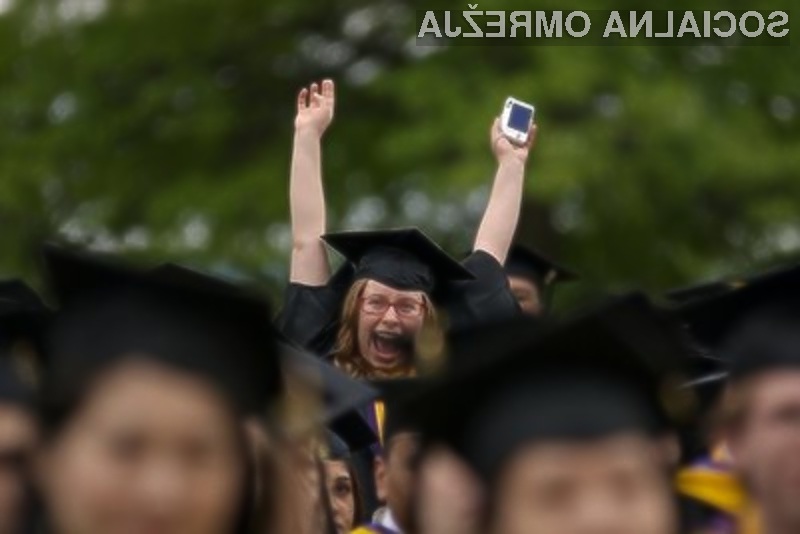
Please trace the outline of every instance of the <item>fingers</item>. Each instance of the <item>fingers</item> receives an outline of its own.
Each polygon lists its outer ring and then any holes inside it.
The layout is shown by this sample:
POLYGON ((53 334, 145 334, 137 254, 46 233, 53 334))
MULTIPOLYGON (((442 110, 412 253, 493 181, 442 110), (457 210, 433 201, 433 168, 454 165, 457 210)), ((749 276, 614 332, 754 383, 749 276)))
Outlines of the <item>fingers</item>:
POLYGON ((495 117, 490 130, 490 140, 493 146, 493 147, 502 136, 502 133, 500 127, 500 117, 495 117))
POLYGON ((314 108, 322 106, 326 100, 332 102, 335 97, 335 83, 330 79, 324 79, 321 84, 314 82, 307 88, 302 88, 298 94, 298 99, 297 106, 299 112, 310 107, 314 108))
POLYGON ((297 108, 299 112, 307 108, 308 104, 308 90, 304 87, 299 91, 297 101, 297 108))
POLYGON ((533 147, 535 143, 537 135, 538 130, 537 126, 534 122, 531 126, 529 131, 528 140, 526 144, 526 148, 529 149, 533 147))
POLYGON ((335 87, 334 82, 330 79, 325 79, 322 83, 322 96, 326 98, 331 98, 331 99, 335 97, 335 87))
POLYGON ((496 154, 500 144, 506 140, 502 133, 500 125, 501 121, 500 117, 496 117, 493 122, 491 129, 490 138, 492 149, 496 154))

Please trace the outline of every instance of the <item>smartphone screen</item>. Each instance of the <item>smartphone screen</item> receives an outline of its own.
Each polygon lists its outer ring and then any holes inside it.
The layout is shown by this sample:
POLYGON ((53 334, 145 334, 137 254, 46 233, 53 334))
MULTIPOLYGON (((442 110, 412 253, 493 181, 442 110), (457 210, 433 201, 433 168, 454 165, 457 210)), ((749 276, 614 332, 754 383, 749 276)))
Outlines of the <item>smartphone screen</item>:
POLYGON ((513 129, 527 134, 529 128, 532 114, 532 109, 516 105, 512 105, 508 121, 508 126, 513 129))

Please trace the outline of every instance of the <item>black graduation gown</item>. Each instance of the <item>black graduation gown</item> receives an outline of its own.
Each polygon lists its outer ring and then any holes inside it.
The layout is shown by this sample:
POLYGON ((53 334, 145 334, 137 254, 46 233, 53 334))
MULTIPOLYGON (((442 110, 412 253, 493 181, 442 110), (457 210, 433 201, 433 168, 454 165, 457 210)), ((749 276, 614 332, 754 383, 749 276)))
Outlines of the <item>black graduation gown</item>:
POLYGON ((318 355, 330 355, 334 348, 338 331, 341 308, 348 289, 353 282, 355 271, 351 263, 346 263, 335 272, 327 284, 323 286, 312 286, 296 283, 289 283, 284 294, 283 308, 276 319, 276 327, 290 341, 318 355))
POLYGON ((518 303, 510 289, 506 273, 502 265, 492 256, 484 251, 479 250, 470 254, 461 264, 475 276, 474 280, 448 283, 443 289, 442 306, 447 318, 449 331, 459 331, 469 329, 480 325, 507 320, 521 313, 518 303))

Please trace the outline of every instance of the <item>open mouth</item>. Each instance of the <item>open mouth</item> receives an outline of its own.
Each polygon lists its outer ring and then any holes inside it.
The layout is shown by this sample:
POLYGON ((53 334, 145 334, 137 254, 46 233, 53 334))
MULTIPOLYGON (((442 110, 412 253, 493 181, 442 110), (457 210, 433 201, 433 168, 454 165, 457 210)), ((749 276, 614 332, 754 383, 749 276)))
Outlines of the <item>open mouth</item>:
POLYGON ((372 334, 370 344, 375 357, 380 363, 391 364, 395 363, 399 360, 405 358, 410 352, 412 346, 411 337, 398 333, 376 332, 372 334))

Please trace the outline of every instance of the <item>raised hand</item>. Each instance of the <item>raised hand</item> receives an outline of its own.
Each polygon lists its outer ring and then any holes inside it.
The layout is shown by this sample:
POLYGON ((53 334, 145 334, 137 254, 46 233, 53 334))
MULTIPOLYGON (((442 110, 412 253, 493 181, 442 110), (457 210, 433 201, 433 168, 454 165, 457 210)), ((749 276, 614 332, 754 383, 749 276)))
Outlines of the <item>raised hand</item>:
POLYGON ((537 129, 536 125, 532 124, 529 131, 528 142, 523 146, 516 145, 509 141, 502 133, 500 126, 500 118, 495 118, 491 129, 490 136, 492 149, 495 156, 499 163, 511 158, 519 161, 525 163, 531 150, 535 144, 537 129))
POLYGON ((297 114, 295 120, 295 130, 300 131, 310 131, 321 137, 332 121, 334 113, 335 95, 335 88, 333 80, 327 79, 322 82, 321 86, 315 82, 307 88, 302 88, 298 94, 297 103, 297 114))

